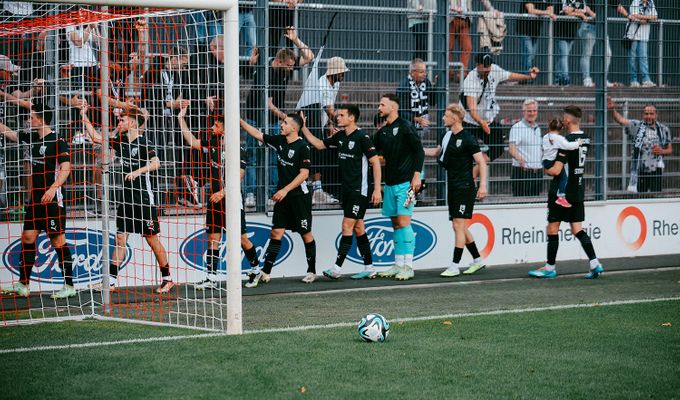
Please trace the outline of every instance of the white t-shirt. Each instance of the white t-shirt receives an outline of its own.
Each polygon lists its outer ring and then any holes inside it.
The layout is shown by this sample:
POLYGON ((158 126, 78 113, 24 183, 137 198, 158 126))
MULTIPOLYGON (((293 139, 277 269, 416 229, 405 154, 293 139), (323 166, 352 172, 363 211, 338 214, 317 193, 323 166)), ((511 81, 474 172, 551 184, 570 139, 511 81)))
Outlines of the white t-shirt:
POLYGON ((93 37, 92 33, 88 36, 88 40, 84 42, 81 47, 77 47, 71 39, 71 32, 77 31, 82 38, 85 26, 68 26, 66 29, 66 33, 69 45, 69 64, 75 67, 91 67, 97 65, 97 58, 94 49, 92 45, 93 41, 93 37))
MULTIPOLYGON (((486 85, 484 84, 484 80, 480 78, 476 68, 469 72, 463 83, 463 94, 466 96, 472 96, 475 100, 478 115, 484 120, 492 122, 500 111, 500 107, 496 100, 496 89, 499 84, 509 79, 511 73, 501 68, 495 64, 492 64, 486 85)), ((479 125, 472 118, 467 111, 463 121, 475 125, 479 125)), ((464 104, 459 104, 465 108, 464 104)))
MULTIPOLYGON (((300 109, 315 104, 319 104, 322 109, 328 106, 333 106, 341 85, 337 81, 333 86, 329 82, 326 75, 322 75, 318 80, 308 79, 309 82, 305 82, 304 90, 297 104, 296 109, 300 109)), ((321 120, 322 126, 326 126, 328 119, 327 113, 322 111, 321 116, 321 120)))
MULTIPOLYGON (((509 135, 509 143, 517 145, 517 150, 521 156, 526 162, 526 168, 537 169, 542 168, 542 163, 543 155, 541 130, 537 123, 532 127, 523 119, 511 127, 509 135)), ((512 167, 521 167, 520 162, 513 158, 512 163, 512 167)))
POLYGON ((543 138, 543 160, 547 160, 554 161, 556 158, 559 149, 566 150, 576 150, 579 146, 579 142, 576 141, 572 142, 567 141, 565 137, 558 133, 548 132, 543 138))
POLYGON ((4 10, 9 12, 15 15, 19 15, 26 16, 31 15, 33 11, 33 7, 31 3, 27 2, 13 1, 4 1, 3 6, 4 10))
MULTIPOLYGON (((627 37, 633 40, 640 41, 648 41, 650 34, 650 24, 648 23, 641 24, 636 22, 631 22, 628 26, 627 37)), ((649 0, 645 6, 642 0, 633 0, 629 9, 629 14, 632 15, 637 14, 647 16, 657 16, 657 12, 653 0, 649 0)))

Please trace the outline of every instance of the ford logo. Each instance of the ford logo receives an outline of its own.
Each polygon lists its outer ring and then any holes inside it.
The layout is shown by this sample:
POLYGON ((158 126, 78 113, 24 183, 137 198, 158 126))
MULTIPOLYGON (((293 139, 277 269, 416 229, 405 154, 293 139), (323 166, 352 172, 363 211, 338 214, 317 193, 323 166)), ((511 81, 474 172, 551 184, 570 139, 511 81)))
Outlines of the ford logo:
MULTIPOLYGON (((188 236, 180 245, 179 253, 182 260, 194 268, 203 271, 205 270, 205 257, 208 246, 207 234, 203 228, 188 236)), ((269 243, 270 237, 271 225, 249 222, 247 225, 247 235, 255 247, 257 255, 261 266, 264 263, 265 251, 269 243)), ((281 248, 275 266, 284 261, 292 252, 293 247, 291 238, 286 232, 281 240, 281 248)), ((223 232, 220 244, 220 263, 218 267, 218 271, 226 272, 226 233, 223 232)), ((246 271, 250 269, 250 265, 242 251, 241 253, 241 269, 246 271)))
MULTIPOLYGON (((391 266, 394 262, 394 245, 392 241, 393 231, 391 220, 385 217, 381 217, 365 220, 365 229, 368 237, 373 258, 373 264, 376 266, 391 266)), ((416 244, 414 254, 414 260, 417 260, 430 253, 437 243, 437 235, 430 227, 416 220, 410 221, 416 237, 416 244)), ((348 254, 347 258, 356 263, 363 264, 363 257, 359 254, 355 240, 348 254)), ((338 249, 340 244, 341 234, 336 237, 336 249, 338 249)))
MULTIPOLYGON (((71 250, 73 257, 74 284, 95 282, 101 280, 102 260, 102 248, 103 236, 102 231, 84 228, 66 228, 65 233, 67 243, 71 250)), ((30 279, 34 281, 43 283, 60 284, 64 283, 62 271, 56 253, 52 247, 49 238, 42 232, 36 240, 36 261, 30 279)), ((20 274, 19 268, 21 259, 21 240, 19 239, 11 243, 5 250, 2 256, 2 261, 5 267, 19 278, 20 274)), ((125 259, 121 266, 121 270, 131 259, 131 249, 127 245, 125 259)), ((115 244, 115 235, 109 234, 109 247, 112 252, 115 244)))

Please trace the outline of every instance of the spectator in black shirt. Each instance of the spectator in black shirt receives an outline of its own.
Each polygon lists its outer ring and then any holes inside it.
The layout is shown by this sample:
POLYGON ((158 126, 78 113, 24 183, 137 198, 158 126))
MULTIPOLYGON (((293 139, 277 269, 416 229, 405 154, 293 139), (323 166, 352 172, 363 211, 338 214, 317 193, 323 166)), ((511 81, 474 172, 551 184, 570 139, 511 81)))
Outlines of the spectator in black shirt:
POLYGON ((523 71, 527 73, 535 66, 535 59, 538 48, 538 41, 541 36, 541 31, 543 23, 542 17, 551 18, 554 22, 557 18, 554 12, 554 7, 550 4, 548 0, 528 0, 521 3, 519 12, 533 15, 528 19, 520 18, 516 20, 516 30, 520 38, 522 45, 522 49, 523 71))

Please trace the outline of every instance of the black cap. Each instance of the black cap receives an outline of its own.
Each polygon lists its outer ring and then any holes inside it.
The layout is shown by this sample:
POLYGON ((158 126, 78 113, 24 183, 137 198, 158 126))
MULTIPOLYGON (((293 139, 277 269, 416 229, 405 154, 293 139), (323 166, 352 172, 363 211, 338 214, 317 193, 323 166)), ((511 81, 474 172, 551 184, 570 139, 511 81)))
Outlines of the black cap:
POLYGON ((475 56, 475 60, 476 64, 480 64, 484 66, 485 67, 490 67, 493 63, 493 59, 490 53, 479 53, 475 56))

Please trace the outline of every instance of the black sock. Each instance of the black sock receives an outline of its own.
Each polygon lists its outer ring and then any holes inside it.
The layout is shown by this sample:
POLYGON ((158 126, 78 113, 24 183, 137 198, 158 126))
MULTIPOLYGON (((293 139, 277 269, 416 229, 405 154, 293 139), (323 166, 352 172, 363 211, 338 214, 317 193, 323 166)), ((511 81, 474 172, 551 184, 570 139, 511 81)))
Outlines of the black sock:
POLYGON ((253 246, 248 249, 244 249, 244 253, 249 262, 250 266, 253 268, 257 268, 259 265, 259 260, 258 260, 256 251, 255 246, 253 246))
POLYGON ((171 280, 170 277, 170 272, 169 265, 167 264, 164 266, 159 267, 162 275, 163 280, 171 280))
POLYGON ((36 252, 36 247, 35 243, 22 243, 21 257, 20 276, 20 282, 25 285, 29 285, 30 276, 35 262, 36 252))
POLYGON ((584 230, 580 230, 575 236, 581 243, 581 245, 590 260, 597 258, 595 252, 592 242, 588 234, 584 230))
POLYGON ((109 274, 113 279, 117 279, 117 277, 119 270, 119 266, 111 262, 109 268, 109 274))
POLYGON ((466 244, 466 247, 470 253, 473 259, 481 258, 475 242, 473 241, 471 242, 466 244))
POLYGON ((348 236, 343 235, 341 238, 335 264, 339 267, 341 267, 351 247, 353 239, 353 236, 350 235, 348 236))
POLYGON ((463 248, 455 247, 454 247, 453 258, 453 262, 454 264, 458 264, 460 261, 461 260, 464 249, 463 248))
POLYGON ((308 266, 307 272, 316 273, 316 244, 314 240, 310 242, 305 244, 305 250, 308 266))
POLYGON ((281 240, 274 239, 270 239, 270 241, 265 252, 265 260, 263 269, 263 273, 270 274, 277 257, 281 248, 281 240))
POLYGON ((67 244, 62 247, 55 249, 57 254, 62 271, 64 281, 66 285, 73 286, 73 264, 72 255, 67 244))
POLYGON ((559 243, 559 235, 553 235, 547 234, 548 241, 547 250, 547 264, 551 265, 555 265, 556 261, 556 256, 558 251, 559 243))
POLYGON ((364 265, 372 265, 373 262, 372 257, 372 253, 370 248, 370 244, 366 232, 362 235, 357 237, 357 245, 358 249, 364 260, 364 265))
POLYGON ((206 256, 206 270, 208 274, 216 274, 219 263, 219 249, 212 249, 208 248, 206 256))

